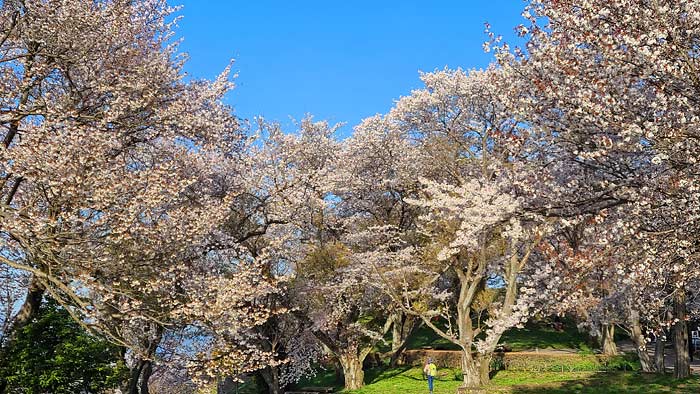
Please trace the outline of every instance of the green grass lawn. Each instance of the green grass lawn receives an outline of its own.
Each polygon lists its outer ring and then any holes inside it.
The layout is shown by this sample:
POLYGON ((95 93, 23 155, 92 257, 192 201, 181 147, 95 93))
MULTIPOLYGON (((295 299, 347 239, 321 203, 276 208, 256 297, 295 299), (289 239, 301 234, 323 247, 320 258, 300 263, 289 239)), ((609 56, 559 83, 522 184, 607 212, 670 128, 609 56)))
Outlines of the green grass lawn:
MULTIPOLYGON (((679 381, 667 376, 646 375, 629 372, 619 372, 601 373, 589 372, 567 373, 550 372, 542 373, 500 371, 495 377, 485 392, 492 393, 515 394, 563 394, 567 393, 596 394, 669 393, 700 393, 700 378, 695 377, 690 379, 679 381)), ((358 394, 427 394, 427 383, 419 368, 411 369, 395 369, 383 371, 379 373, 370 371, 367 376, 365 388, 347 393, 358 394)), ((460 383, 455 377, 457 371, 449 370, 442 370, 435 384, 435 394, 454 394, 460 383)))

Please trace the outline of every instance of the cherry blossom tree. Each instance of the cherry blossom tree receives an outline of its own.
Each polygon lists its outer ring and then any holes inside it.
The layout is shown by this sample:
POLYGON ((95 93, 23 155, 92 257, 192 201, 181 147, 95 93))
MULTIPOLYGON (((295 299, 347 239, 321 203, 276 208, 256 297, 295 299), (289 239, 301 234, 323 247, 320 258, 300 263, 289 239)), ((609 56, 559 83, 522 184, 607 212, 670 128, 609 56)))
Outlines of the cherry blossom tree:
MULTIPOLYGON (((355 389, 363 385, 363 361, 388 329, 385 314, 381 305, 383 295, 369 279, 365 267, 360 265, 353 241, 355 228, 350 206, 344 201, 345 183, 352 181, 343 169, 356 159, 333 136, 337 128, 307 117, 299 125, 299 129, 294 133, 284 134, 278 125, 261 123, 263 138, 260 148, 251 155, 258 179, 250 183, 256 185, 254 194, 256 199, 265 201, 264 218, 260 217, 255 222, 270 224, 256 242, 262 242, 278 254, 280 261, 284 261, 289 273, 288 291, 291 297, 289 307, 300 326, 302 337, 283 339, 284 352, 290 357, 281 365, 280 378, 286 384, 310 372, 311 360, 320 355, 322 347, 338 360, 343 370, 347 388, 355 389)), ((371 188, 371 183, 367 182, 362 187, 371 188)), ((365 206, 371 205, 372 201, 364 201, 365 206)))
MULTIPOLYGON (((425 158, 417 147, 408 139, 403 131, 379 116, 367 119, 355 129, 352 137, 344 141, 336 171, 333 176, 334 194, 338 198, 337 209, 342 217, 347 234, 343 238, 358 259, 371 259, 392 254, 391 238, 409 238, 417 234, 418 207, 409 203, 410 198, 418 198, 422 187, 419 179, 424 171, 425 158)), ((392 350, 383 356, 390 356, 390 364, 395 365, 406 345, 409 337, 422 323, 419 319, 404 312, 399 305, 392 305, 387 322, 392 328, 392 350)), ((372 269, 367 269, 365 273, 373 281, 378 280, 372 269)), ((388 272, 391 267, 384 267, 388 272)))
POLYGON ((363 361, 383 335, 385 315, 381 312, 381 293, 368 281, 352 250, 344 239, 346 223, 334 187, 337 170, 342 164, 338 157, 340 145, 332 136, 336 129, 323 122, 313 123, 308 119, 303 121, 298 135, 280 136, 283 148, 276 155, 284 165, 283 180, 276 183, 293 185, 294 192, 287 192, 286 204, 294 237, 292 245, 297 251, 290 259, 294 265, 294 276, 290 283, 290 290, 297 309, 295 313, 304 324, 305 331, 312 334, 342 365, 346 389, 356 389, 364 385, 363 361))
POLYGON ((334 219, 326 197, 329 192, 328 178, 338 145, 333 135, 336 129, 325 122, 315 122, 309 117, 301 121, 293 133, 285 133, 279 125, 259 120, 259 128, 247 146, 241 186, 246 192, 235 200, 224 231, 253 256, 264 250, 268 257, 264 273, 285 283, 281 291, 257 300, 271 310, 284 309, 287 313, 277 315, 251 330, 256 338, 252 341, 260 350, 275 354, 275 361, 258 369, 255 373, 263 379, 270 393, 279 393, 287 385, 314 373, 313 365, 321 355, 321 345, 310 329, 310 315, 305 296, 294 297, 303 285, 313 289, 323 284, 314 280, 301 280, 300 268, 317 242, 327 242, 327 227, 334 219))
MULTIPOLYGON (((636 218, 625 211, 626 206, 611 210, 604 210, 595 215, 564 220, 560 228, 548 238, 542 254, 553 262, 558 278, 557 302, 552 303, 551 313, 570 313, 579 318, 579 328, 586 328, 601 339, 604 354, 607 346, 615 345, 611 332, 607 337, 603 331, 608 327, 621 327, 629 336, 635 346, 642 368, 646 372, 653 372, 656 368, 649 355, 647 345, 652 335, 657 337, 657 353, 663 354, 663 341, 658 340, 668 326, 669 294, 673 292, 672 281, 659 276, 668 274, 666 269, 654 269, 655 258, 647 254, 645 250, 639 248, 640 241, 644 236, 644 232, 635 226, 636 218), (611 226, 617 227, 618 231, 609 231, 611 226)), ((663 373, 664 369, 660 367, 659 372, 663 373)))
POLYGON ((368 281, 369 276, 361 271, 367 268, 360 265, 345 246, 337 242, 332 242, 314 248, 298 267, 299 273, 296 279, 296 290, 304 318, 310 318, 310 324, 307 328, 327 350, 337 359, 342 368, 346 389, 358 389, 364 385, 364 376, 363 363, 365 359, 388 330, 386 312, 382 307, 383 293, 377 289, 376 285, 368 281))
POLYGON ((255 298, 274 291, 274 283, 260 278, 260 262, 229 240, 211 249, 233 201, 243 192, 231 178, 246 165, 239 154, 245 142, 240 126, 230 107, 222 103, 223 95, 233 87, 228 69, 214 81, 184 81, 183 60, 172 40, 174 22, 168 22, 174 9, 161 0, 127 1, 25 1, 4 2, 0 10, 0 121, 3 144, 0 163, 2 203, 0 210, 1 264, 9 270, 29 275, 26 298, 6 329, 4 347, 12 345, 13 334, 34 315, 43 297, 51 297, 63 305, 76 321, 130 349, 135 360, 130 391, 145 393, 155 351, 165 330, 183 326, 199 332, 207 345, 191 355, 192 368, 200 371, 241 370, 257 366, 269 356, 245 345, 242 329, 262 323, 270 314, 253 302, 255 298))
MULTIPOLYGON (((537 161, 538 147, 498 98, 504 81, 499 69, 469 72, 444 70, 421 75, 426 87, 401 99, 386 117, 366 120, 364 127, 379 129, 377 135, 396 130, 405 142, 407 152, 418 150, 418 156, 408 153, 409 161, 419 168, 410 171, 422 178, 414 186, 414 196, 405 196, 409 209, 418 213, 414 235, 387 236, 391 244, 367 260, 383 281, 384 288, 406 313, 418 317, 439 335, 459 346, 463 352, 464 387, 479 387, 487 382, 491 357, 503 332, 524 322, 535 303, 534 287, 540 275, 546 275, 548 267, 544 260, 535 258, 537 248, 549 225, 532 204, 539 199, 530 197, 534 188, 545 176, 537 161), (497 296, 490 301, 478 302, 489 292, 497 292, 497 296)), ((387 177, 384 182, 393 181, 394 177, 387 177)))
POLYGON ((696 277, 697 215, 697 154, 697 86, 693 77, 697 72, 697 29, 700 13, 696 1, 590 1, 531 1, 523 14, 527 22, 517 29, 527 41, 524 49, 511 49, 508 45, 496 44, 496 53, 503 68, 513 76, 511 85, 516 94, 506 96, 516 100, 521 114, 534 129, 552 134, 552 143, 562 148, 559 160, 587 168, 593 176, 575 180, 573 189, 594 191, 568 204, 579 208, 587 206, 590 211, 628 203, 644 234, 636 245, 655 260, 655 265, 668 271, 658 277, 670 279, 673 290, 677 361, 675 375, 682 378, 689 373, 687 358, 686 302, 689 283, 696 277))

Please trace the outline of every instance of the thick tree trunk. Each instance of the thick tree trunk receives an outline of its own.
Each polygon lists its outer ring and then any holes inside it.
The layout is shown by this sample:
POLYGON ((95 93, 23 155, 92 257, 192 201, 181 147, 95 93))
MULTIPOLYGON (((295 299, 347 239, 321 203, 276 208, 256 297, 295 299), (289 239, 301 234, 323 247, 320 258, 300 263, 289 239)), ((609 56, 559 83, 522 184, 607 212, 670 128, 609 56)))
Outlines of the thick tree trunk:
POLYGON ((153 362, 149 360, 139 360, 133 368, 131 369, 128 390, 128 394, 149 394, 149 389, 148 385, 152 372, 153 362))
POLYGON ((402 318, 405 314, 400 311, 396 311, 391 315, 392 323, 392 351, 396 351, 401 347, 402 341, 402 337, 403 325, 402 318))
POLYGON ((614 341, 614 324, 603 324, 601 329, 602 333, 601 343, 602 341, 602 354, 607 355, 613 356, 618 354, 616 345, 614 341))
POLYGON ((629 314, 630 335, 638 355, 641 368, 643 372, 654 372, 654 366, 651 362, 647 348, 647 344, 639 319, 639 313, 635 310, 631 310, 629 314))
POLYGON ((679 320, 673 325, 673 342, 675 354, 674 373, 674 377, 679 378, 686 378, 690 376, 690 369, 687 322, 685 321, 686 315, 686 298, 684 290, 679 290, 674 298, 674 317, 679 320))
POLYGON ((461 365, 463 377, 463 382, 460 388, 467 389, 479 389, 484 387, 489 382, 488 369, 488 364, 487 362, 485 368, 482 362, 484 360, 477 357, 476 358, 472 356, 471 351, 468 352, 463 350, 462 355, 462 360, 461 365))
POLYGON ((264 382, 267 387, 268 394, 282 394, 282 388, 280 387, 279 372, 279 367, 273 367, 269 366, 259 371, 259 374, 262 378, 264 382))
POLYGON ((345 390, 356 390, 360 388, 364 385, 364 380, 363 361, 358 354, 357 349, 346 349, 346 351, 340 354, 338 357, 342 367, 343 371, 345 386, 345 390))
POLYGON ((657 373, 664 374, 665 372, 665 346, 666 340, 662 339, 661 335, 657 335, 655 346, 654 363, 655 370, 657 373))

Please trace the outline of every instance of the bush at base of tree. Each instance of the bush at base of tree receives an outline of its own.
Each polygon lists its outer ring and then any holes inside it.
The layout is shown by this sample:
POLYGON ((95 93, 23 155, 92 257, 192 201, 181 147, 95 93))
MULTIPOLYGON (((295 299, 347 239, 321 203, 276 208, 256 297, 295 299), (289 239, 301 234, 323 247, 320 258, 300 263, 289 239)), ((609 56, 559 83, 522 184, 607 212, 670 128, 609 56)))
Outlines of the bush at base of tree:
POLYGON ((61 394, 86 393, 99 393, 109 388, 117 386, 125 377, 126 369, 117 347, 91 334, 72 319, 66 310, 49 301, 41 306, 38 316, 22 329, 12 346, 3 357, 7 357, 6 369, 0 371, 0 376, 7 380, 10 393, 36 394, 43 393, 61 394))

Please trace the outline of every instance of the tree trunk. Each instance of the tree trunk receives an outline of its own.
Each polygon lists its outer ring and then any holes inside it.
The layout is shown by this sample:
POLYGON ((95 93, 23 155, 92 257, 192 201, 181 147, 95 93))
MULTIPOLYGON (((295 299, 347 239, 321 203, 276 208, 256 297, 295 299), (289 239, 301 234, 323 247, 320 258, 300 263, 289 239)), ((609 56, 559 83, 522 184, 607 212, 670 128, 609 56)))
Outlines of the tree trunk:
POLYGON ((400 348, 402 340, 403 321, 403 317, 405 314, 400 311, 396 311, 391 315, 392 323, 392 350, 394 352, 400 348))
POLYGON ((665 344, 666 340, 662 339, 661 335, 657 335, 655 346, 654 362, 654 366, 657 373, 664 374, 665 372, 665 344))
POLYGON ((643 333, 639 319, 639 313, 635 310, 631 310, 629 314, 630 335, 638 355, 641 368, 643 372, 654 372, 654 366, 651 362, 647 349, 647 344, 646 339, 643 333))
POLYGON ((142 359, 137 362, 135 366, 131 369, 128 390, 128 394, 149 394, 149 390, 148 386, 150 378, 152 374, 152 368, 153 362, 149 360, 144 360, 142 359))
POLYGON ((335 379, 334 383, 339 383, 343 381, 343 369, 342 365, 339 360, 335 360, 334 363, 335 379))
POLYGON ((154 357, 158 346, 162 338, 163 329, 160 325, 155 325, 154 330, 153 337, 143 339, 143 345, 146 358, 139 358, 135 365, 131 369, 128 394, 149 394, 148 384, 152 373, 153 357, 154 357))
POLYGON ((395 320, 392 329, 392 350, 389 365, 391 367, 395 367, 397 366, 401 356, 407 347, 409 339, 413 333, 423 325, 423 322, 416 319, 401 312, 399 319, 395 320))
POLYGON ((6 339, 3 345, 4 348, 9 347, 13 341, 16 334, 18 332, 28 324, 38 313, 45 290, 44 285, 38 280, 36 276, 33 276, 29 284, 25 300, 4 335, 6 339))
POLYGON ((690 369, 687 322, 685 321, 686 315, 686 298, 684 290, 680 289, 674 299, 674 312, 675 318, 679 320, 673 325, 673 341, 675 354, 674 377, 679 378, 686 378, 690 376, 690 369))
POLYGON ((279 369, 280 368, 276 367, 269 366, 258 372, 267 387, 268 394, 282 394, 282 389, 280 386, 279 373, 279 369))
POLYGON ((359 356, 357 350, 350 348, 345 351, 338 356, 340 362, 343 370, 345 390, 356 390, 360 388, 364 385, 364 380, 363 361, 359 356))
POLYGON ((486 367, 486 373, 484 376, 484 369, 482 366, 482 360, 478 357, 473 357, 470 350, 469 352, 463 350, 462 355, 462 360, 461 365, 463 377, 463 382, 460 388, 469 389, 479 389, 488 383, 489 379, 488 372, 488 367, 486 367))
POLYGON ((140 394, 149 394, 149 388, 148 386, 149 380, 152 374, 152 361, 148 360, 144 362, 144 366, 142 370, 141 377, 141 389, 140 394))
POLYGON ((130 375, 129 383, 128 394, 139 394, 139 383, 142 372, 144 365, 143 360, 139 360, 134 367, 131 368, 130 375))
MULTIPOLYGON (((33 276, 27 289, 27 294, 25 300, 11 323, 7 328, 7 332, 3 333, 4 337, 0 346, 0 368, 4 368, 6 363, 4 355, 6 351, 12 347, 18 332, 28 324, 38 313, 46 290, 43 284, 34 276, 33 276)), ((0 377, 0 394, 6 393, 8 388, 8 382, 2 377, 0 377)))
POLYGON ((605 355, 613 356, 618 354, 615 342, 614 341, 614 324, 603 324, 601 331, 602 331, 602 339, 601 337, 602 345, 602 353, 605 355))
POLYGON ((487 384, 490 380, 490 367, 492 356, 490 355, 481 355, 478 360, 480 368, 480 378, 483 384, 487 384))
POLYGON ((403 348, 406 341, 412 332, 417 323, 417 319, 402 312, 403 311, 399 311, 394 314, 392 330, 392 351, 396 352, 403 348))

